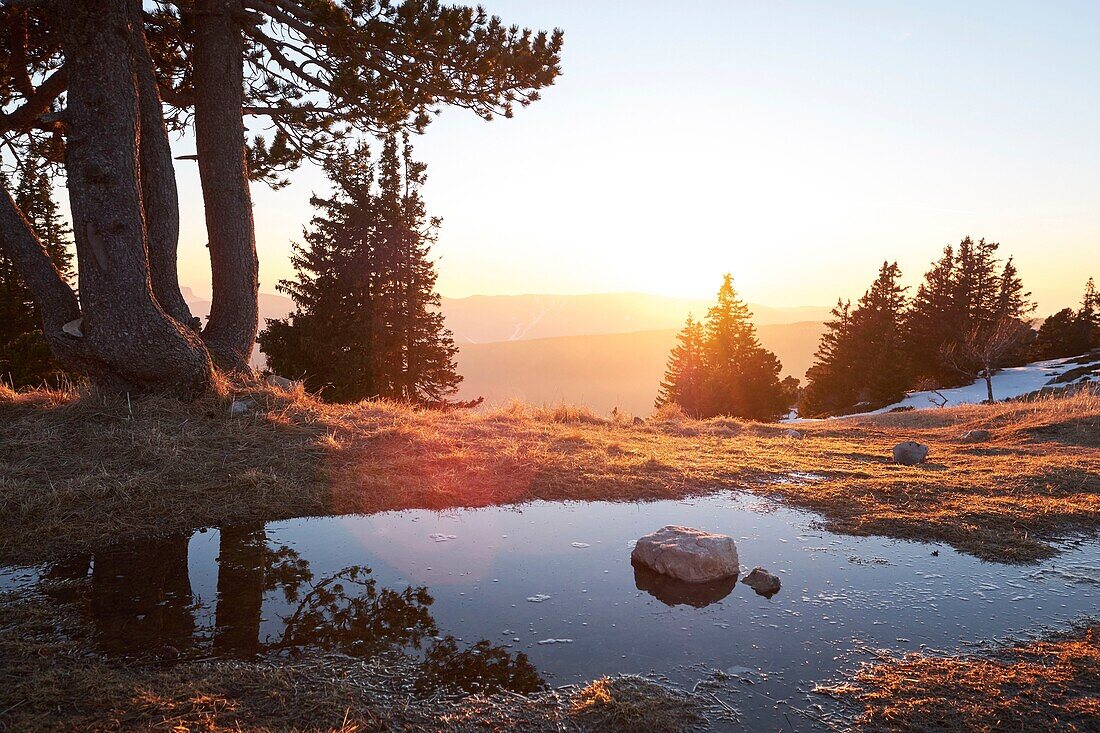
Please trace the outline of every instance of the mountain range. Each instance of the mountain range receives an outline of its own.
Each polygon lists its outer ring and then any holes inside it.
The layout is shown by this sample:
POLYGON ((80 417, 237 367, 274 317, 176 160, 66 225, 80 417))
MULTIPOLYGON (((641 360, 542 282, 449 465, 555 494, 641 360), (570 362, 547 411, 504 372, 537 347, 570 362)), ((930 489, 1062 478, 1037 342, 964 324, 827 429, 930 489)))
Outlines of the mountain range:
MULTIPOLYGON (((615 408, 641 416, 650 413, 675 335, 689 313, 704 318, 710 301, 630 293, 577 295, 497 295, 442 299, 441 308, 459 347, 458 368, 464 378, 459 395, 463 400, 483 396, 490 405, 516 398, 534 404, 571 403, 587 405, 600 414, 615 408)), ((762 343, 781 359, 784 374, 802 378, 811 361, 829 309, 816 306, 781 308, 750 304, 762 343)), ((292 301, 284 296, 262 292, 259 297, 261 320, 286 317, 293 309, 292 301)), ((184 295, 195 315, 205 318, 209 311, 209 300, 184 287, 184 295)), ((263 356, 257 351, 254 364, 263 366, 263 356)))

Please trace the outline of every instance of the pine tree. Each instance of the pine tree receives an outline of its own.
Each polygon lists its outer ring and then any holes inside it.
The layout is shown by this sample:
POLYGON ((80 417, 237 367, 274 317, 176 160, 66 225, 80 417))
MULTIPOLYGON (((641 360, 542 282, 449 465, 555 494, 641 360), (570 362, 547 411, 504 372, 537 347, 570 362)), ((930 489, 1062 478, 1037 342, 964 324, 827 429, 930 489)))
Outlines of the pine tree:
POLYGON ((839 302, 817 352, 817 361, 806 374, 809 381, 803 397, 803 411, 808 415, 833 414, 850 410, 860 405, 876 407, 900 400, 912 380, 907 366, 901 326, 905 304, 904 289, 898 283, 901 273, 896 263, 883 262, 875 281, 852 310, 848 303, 839 302))
POLYGON ((819 342, 814 363, 806 372, 808 383, 803 392, 799 408, 800 414, 807 416, 825 416, 838 412, 858 401, 856 385, 851 374, 852 366, 847 360, 847 344, 850 338, 851 312, 851 302, 839 298, 837 304, 831 311, 832 319, 825 322, 826 329, 819 342))
MULTIPOLYGON (((0 247, 0 380, 11 383, 15 388, 41 385, 55 380, 61 374, 43 336, 31 293, 16 271, 15 266, 0 247)), ((72 233, 61 217, 59 207, 53 198, 52 185, 46 166, 38 165, 33 158, 27 157, 18 168, 18 181, 12 196, 64 278, 71 281, 73 274, 72 233)), ((4 189, 10 188, 6 175, 0 172, 4 189)))
POLYGON ((1078 315, 1070 308, 1064 308, 1046 318, 1039 329, 1035 342, 1032 344, 1030 356, 1036 360, 1054 359, 1072 356, 1082 353, 1088 348, 1087 343, 1083 338, 1078 315))
POLYGON ((297 308, 288 319, 271 320, 258 340, 272 370, 285 375, 304 378, 307 388, 321 391, 327 399, 344 402, 372 398, 390 398, 422 404, 443 404, 460 382, 454 359, 457 350, 440 314, 434 263, 428 258, 439 220, 427 218, 419 191, 425 179, 425 166, 413 160, 408 140, 400 150, 396 136, 386 137, 376 166, 372 164, 366 145, 326 162, 325 171, 335 190, 329 198, 314 196, 311 202, 318 211, 304 237, 305 245, 295 244, 292 259, 297 279, 280 282, 279 289, 292 297, 297 308))
POLYGON ((760 420, 774 420, 788 410, 797 385, 778 381, 781 365, 776 355, 760 346, 749 309, 737 296, 732 284, 732 277, 727 274, 719 291, 716 305, 710 308, 704 324, 689 318, 678 338, 678 344, 672 349, 656 405, 677 404, 689 416, 699 418, 726 416, 760 420))
POLYGON ((960 331, 965 320, 961 307, 956 301, 956 262, 954 249, 949 245, 943 249, 943 256, 933 264, 918 287, 904 320, 906 357, 916 381, 928 380, 937 384, 942 384, 957 377, 944 363, 941 354, 943 345, 960 331))
MULTIPOLYGON (((1014 261, 1011 256, 1001 268, 997 254, 1000 244, 982 239, 976 241, 966 236, 956 250, 945 248, 943 257, 932 265, 918 289, 905 319, 905 340, 907 356, 916 382, 927 382, 945 387, 968 383, 983 366, 976 361, 966 362, 968 350, 959 348, 967 341, 973 341, 975 333, 992 333, 997 325, 1006 318, 1023 322, 1034 309, 1030 293, 1025 291, 1014 261)), ((1027 356, 1026 337, 1017 350, 1005 357, 1005 364, 1021 363, 1027 356)))
POLYGON ((702 323, 689 315, 684 327, 677 336, 677 345, 672 349, 663 381, 661 382, 655 406, 659 408, 667 404, 677 404, 687 416, 699 418, 704 412, 704 391, 707 381, 704 347, 705 336, 702 323))
POLYGON ((1030 358, 1041 359, 1061 358, 1078 355, 1100 346, 1100 299, 1096 291, 1094 280, 1090 277, 1086 285, 1080 309, 1075 312, 1069 308, 1063 309, 1045 319, 1031 348, 1030 358))
POLYGON ((1097 292, 1093 277, 1089 277, 1081 303, 1081 307, 1077 315, 1077 319, 1083 332, 1081 337, 1086 349, 1100 348, 1100 296, 1097 292))
POLYGON ((782 367, 775 355, 760 345, 749 309, 738 297, 733 287, 731 275, 726 274, 718 293, 716 305, 709 309, 705 325, 705 350, 708 376, 703 414, 708 417, 720 415, 772 421, 786 411, 786 394, 778 379, 782 367))

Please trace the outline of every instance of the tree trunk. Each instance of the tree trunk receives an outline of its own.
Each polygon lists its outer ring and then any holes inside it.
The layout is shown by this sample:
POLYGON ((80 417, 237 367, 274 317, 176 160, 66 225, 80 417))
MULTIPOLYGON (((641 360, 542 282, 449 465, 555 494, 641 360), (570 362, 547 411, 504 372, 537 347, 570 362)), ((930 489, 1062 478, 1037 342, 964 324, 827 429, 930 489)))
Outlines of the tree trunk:
POLYGON ((82 340, 93 362, 85 366, 94 381, 116 390, 167 393, 190 399, 210 388, 213 367, 199 337, 165 314, 152 294, 139 177, 139 120, 130 0, 81 0, 67 6, 64 47, 69 77, 67 116, 69 127, 66 154, 69 193, 80 277, 80 298, 83 311, 82 340))
POLYGON ((208 323, 202 336, 217 363, 227 370, 247 370, 258 329, 258 266, 242 116, 243 94, 243 38, 237 17, 244 13, 240 0, 196 0, 194 4, 194 29, 195 126, 198 163, 204 201, 212 272, 212 304, 208 323))
POLYGON ((76 295, 65 281, 51 257, 14 201, 6 187, 0 195, 0 246, 12 262, 33 296, 45 338, 56 356, 67 366, 78 366, 79 354, 83 349, 80 339, 66 333, 62 330, 65 325, 80 318, 80 309, 76 295))
POLYGON ((987 398, 989 403, 994 403, 994 396, 992 386, 992 369, 986 368, 984 374, 984 379, 986 383, 987 391, 987 398))
POLYGON ((134 51, 137 75, 141 135, 140 142, 140 166, 142 201, 148 237, 148 256, 153 293, 163 310, 177 321, 197 331, 201 325, 192 316, 181 292, 178 280, 177 257, 179 234, 179 203, 171 147, 163 116, 161 100, 143 28, 141 0, 131 0, 134 22, 134 51))

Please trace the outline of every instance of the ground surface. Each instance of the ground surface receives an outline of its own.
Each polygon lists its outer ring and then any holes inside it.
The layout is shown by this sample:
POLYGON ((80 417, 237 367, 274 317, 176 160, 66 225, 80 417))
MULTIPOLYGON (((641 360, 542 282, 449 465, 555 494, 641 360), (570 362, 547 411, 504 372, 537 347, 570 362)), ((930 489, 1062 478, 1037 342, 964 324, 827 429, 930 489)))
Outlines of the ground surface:
POLYGON ((929 733, 1016 731, 1058 731, 1080 733, 1100 730, 1100 625, 1092 624, 1067 633, 999 649, 985 656, 947 657, 914 654, 869 665, 859 672, 849 684, 818 690, 850 702, 858 708, 857 728, 868 733, 890 732, 929 733))
MULTIPOLYGON (((39 563, 116 538, 131 538, 224 523, 409 507, 444 508, 549 499, 665 499, 731 487, 774 496, 819 513, 830 530, 946 542, 966 552, 1001 562, 1030 562, 1057 552, 1059 539, 1100 528, 1100 397, 1086 393, 1058 400, 954 408, 827 421, 799 427, 804 437, 790 437, 786 427, 721 420, 695 422, 670 413, 638 424, 626 415, 603 420, 582 409, 512 407, 488 413, 436 413, 388 405, 324 406, 301 394, 261 388, 188 404, 71 393, 0 394, 0 562, 39 563), (927 465, 898 467, 888 460, 893 444, 912 438, 932 446, 927 465), (990 440, 968 444, 960 435, 975 428, 990 430, 990 440), (250 411, 230 418, 232 399, 250 399, 250 411)), ((210 661, 174 665, 104 660, 89 651, 75 617, 27 598, 0 598, 0 729, 357 730, 680 730, 698 720, 699 701, 634 680, 594 683, 586 688, 526 696, 438 698, 416 702, 394 685, 401 659, 386 660, 384 672, 327 658, 252 662, 210 661)), ((848 686, 828 690, 855 700, 860 726, 870 729, 945 730, 935 722, 964 710, 971 730, 997 730, 1004 707, 988 696, 1019 695, 1011 707, 1022 721, 1067 721, 1085 731, 1096 715, 1096 635, 1094 629, 997 658, 906 658, 867 668, 848 686), (957 698, 946 712, 934 702, 949 688, 957 698)))
POLYGON ((133 400, 90 394, 0 392, 0 526, 0 562, 34 563, 123 538, 236 522, 413 507, 434 508, 570 499, 642 500, 683 496, 730 488, 779 496, 794 505, 820 513, 831 531, 940 541, 988 560, 1033 561, 1057 552, 1051 542, 1074 532, 1095 532, 1100 522, 1100 396, 1088 393, 1062 399, 898 413, 800 425, 804 439, 788 438, 785 427, 727 420, 691 421, 670 414, 635 424, 627 415, 607 420, 577 408, 536 409, 518 405, 487 413, 417 411, 394 405, 327 406, 299 394, 259 388, 246 396, 255 406, 242 416, 229 416, 229 395, 186 405, 158 399, 133 400), (916 439, 932 447, 926 465, 900 467, 889 460, 893 444, 916 439), (959 436, 976 427, 992 432, 989 441, 968 444, 959 436), (790 472, 814 473, 821 480, 783 482, 790 472))

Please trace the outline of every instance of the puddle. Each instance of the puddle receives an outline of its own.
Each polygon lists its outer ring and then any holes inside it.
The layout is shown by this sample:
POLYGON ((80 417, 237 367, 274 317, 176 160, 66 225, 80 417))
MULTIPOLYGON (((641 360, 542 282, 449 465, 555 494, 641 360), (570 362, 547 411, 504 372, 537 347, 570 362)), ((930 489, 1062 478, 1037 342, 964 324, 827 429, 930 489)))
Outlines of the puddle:
POLYGON ((706 680, 711 669, 733 678, 731 699, 747 729, 814 730, 814 723, 793 710, 828 703, 807 693, 815 682, 829 680, 867 658, 869 651, 959 650, 978 642, 1066 624, 1100 608, 1100 541, 1076 541, 1059 557, 1026 567, 986 563, 941 545, 836 535, 817 529, 816 517, 752 497, 722 493, 705 498, 644 504, 536 502, 522 507, 467 510, 443 514, 421 511, 292 520, 123 545, 43 568, 0 569, 0 588, 45 590, 60 602, 75 602, 97 631, 97 642, 106 652, 132 654, 167 651, 182 658, 280 653, 316 647, 364 657, 398 645, 422 658, 431 677, 469 689, 534 689, 542 679, 552 685, 584 681, 609 673, 655 673, 688 689, 706 680), (758 564, 781 577, 783 589, 767 600, 739 581, 687 586, 631 566, 630 549, 637 537, 667 524, 682 524, 735 537, 744 573, 758 564))

